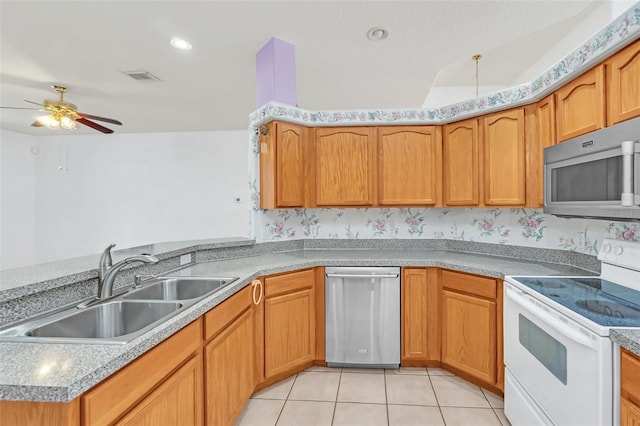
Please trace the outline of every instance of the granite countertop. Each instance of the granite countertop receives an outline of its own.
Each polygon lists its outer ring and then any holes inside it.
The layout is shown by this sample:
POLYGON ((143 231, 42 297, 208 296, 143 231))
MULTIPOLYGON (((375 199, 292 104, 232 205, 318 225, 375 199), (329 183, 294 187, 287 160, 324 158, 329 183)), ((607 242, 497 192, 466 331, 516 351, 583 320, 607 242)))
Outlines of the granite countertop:
POLYGON ((640 356, 640 329, 610 329, 610 338, 613 342, 618 344, 622 347, 628 350, 638 356, 640 356))
POLYGON ((593 273, 573 266, 463 252, 436 250, 306 249, 215 261, 196 264, 167 275, 178 276, 238 276, 239 280, 217 293, 206 298, 136 339, 124 345, 70 344, 49 344, 4 342, 0 343, 0 399, 63 402, 70 401, 106 378, 214 307, 250 283, 252 279, 260 276, 317 266, 428 266, 444 268, 499 278, 509 275, 593 275, 593 273))

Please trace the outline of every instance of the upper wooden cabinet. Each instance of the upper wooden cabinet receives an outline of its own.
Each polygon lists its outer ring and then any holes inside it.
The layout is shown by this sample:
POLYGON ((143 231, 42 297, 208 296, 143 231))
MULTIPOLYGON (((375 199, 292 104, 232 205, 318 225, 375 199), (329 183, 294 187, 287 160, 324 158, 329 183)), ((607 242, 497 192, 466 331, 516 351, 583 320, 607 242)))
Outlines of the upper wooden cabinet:
POLYGON ((308 129, 304 127, 287 123, 277 122, 272 122, 267 125, 267 135, 261 135, 260 142, 260 206, 264 209, 274 208, 303 207, 305 203, 305 156, 305 152, 308 142, 308 129))
POLYGON ((400 127, 378 127, 378 150, 379 204, 385 206, 402 205, 441 206, 441 196, 441 164, 442 160, 441 133, 439 126, 404 126, 400 127))
POLYGON ((600 64, 556 91, 556 111, 557 141, 563 141, 605 127, 605 96, 604 67, 600 64))
POLYGON ((482 118, 483 132, 483 143, 484 204, 488 206, 524 206, 526 202, 526 177, 524 108, 517 108, 486 116, 482 118))
POLYGON ((315 205, 320 206, 368 206, 375 205, 377 201, 376 164, 376 127, 345 127, 343 128, 317 128, 315 135, 315 168, 314 172, 315 180, 315 205))
POLYGON ((480 202, 479 195, 480 191, 479 166, 480 140, 478 132, 478 119, 471 119, 445 125, 443 131, 443 169, 444 191, 444 206, 478 206, 480 202))
POLYGON ((538 207, 543 206, 544 202, 543 196, 544 192, 544 181, 543 177, 544 159, 544 148, 554 145, 556 141, 555 110, 555 98, 553 94, 537 103, 535 132, 527 142, 530 146, 530 157, 531 173, 529 174, 531 184, 536 186, 536 190, 534 196, 535 203, 531 207, 538 207))
POLYGON ((613 56, 605 62, 607 101, 607 124, 610 125, 636 117, 640 115, 640 40, 639 40, 613 56))

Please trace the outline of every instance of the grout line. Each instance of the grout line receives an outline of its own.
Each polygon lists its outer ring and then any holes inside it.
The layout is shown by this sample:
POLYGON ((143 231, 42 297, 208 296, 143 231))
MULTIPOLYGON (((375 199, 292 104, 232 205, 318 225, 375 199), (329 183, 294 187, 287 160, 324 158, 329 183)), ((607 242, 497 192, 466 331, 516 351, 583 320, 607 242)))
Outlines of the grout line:
POLYGON ((288 401, 288 398, 291 391, 295 382, 297 379, 298 374, 296 374, 294 378, 294 381, 291 386, 288 393, 287 394, 287 398, 285 399, 281 409, 276 420, 276 423, 273 425, 275 426, 277 425, 281 416, 288 401))
POLYGON ((389 425, 389 402, 387 388, 386 374, 386 370, 385 369, 383 376, 384 383, 385 397, 385 409, 386 413, 387 425, 389 425))
POLYGON ((341 369, 339 373, 340 375, 339 381, 338 382, 338 386, 336 392, 335 400, 334 403, 334 407, 332 415, 331 424, 333 425, 335 421, 335 416, 337 408, 337 404, 340 387, 341 382, 342 378, 343 369, 341 369))

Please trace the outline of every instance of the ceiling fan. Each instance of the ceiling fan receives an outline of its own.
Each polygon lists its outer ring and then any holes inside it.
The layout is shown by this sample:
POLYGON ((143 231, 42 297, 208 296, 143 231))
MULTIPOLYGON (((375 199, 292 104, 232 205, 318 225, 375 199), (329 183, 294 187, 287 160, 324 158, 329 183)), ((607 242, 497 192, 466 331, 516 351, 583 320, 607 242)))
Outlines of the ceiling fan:
POLYGON ((103 133, 112 133, 114 131, 90 120, 95 120, 118 125, 123 125, 120 121, 114 119, 87 114, 77 111, 76 105, 63 100, 64 93, 68 91, 67 87, 60 85, 54 85, 50 86, 59 94, 59 100, 53 100, 45 99, 43 104, 31 101, 25 99, 25 101, 39 106, 43 108, 0 107, 6 109, 18 109, 39 110, 49 114, 40 116, 31 125, 35 127, 47 127, 53 129, 57 129, 61 128, 69 130, 75 129, 78 123, 85 125, 103 133))

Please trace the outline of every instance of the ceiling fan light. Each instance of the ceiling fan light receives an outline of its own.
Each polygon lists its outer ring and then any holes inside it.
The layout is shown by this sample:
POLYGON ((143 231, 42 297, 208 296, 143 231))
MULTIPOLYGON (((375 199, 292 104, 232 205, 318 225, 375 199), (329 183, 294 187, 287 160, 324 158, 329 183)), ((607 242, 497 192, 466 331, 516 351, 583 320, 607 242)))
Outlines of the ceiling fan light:
POLYGON ((61 127, 67 130, 72 130, 76 128, 76 121, 73 119, 67 116, 63 116, 62 118, 61 116, 60 123, 61 127))
POLYGON ((54 116, 50 115, 45 115, 37 117, 36 121, 42 125, 51 129, 56 129, 60 127, 60 121, 55 118, 54 116))

